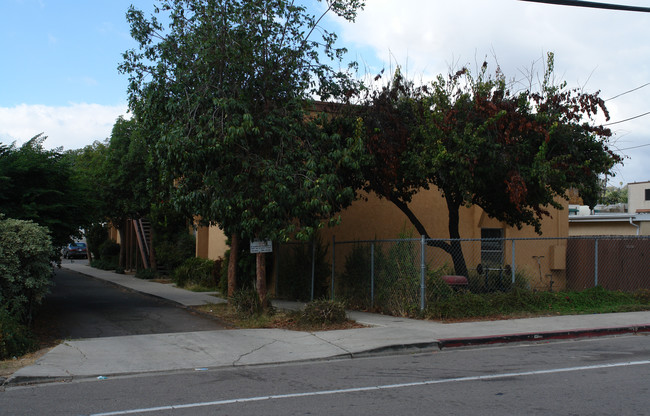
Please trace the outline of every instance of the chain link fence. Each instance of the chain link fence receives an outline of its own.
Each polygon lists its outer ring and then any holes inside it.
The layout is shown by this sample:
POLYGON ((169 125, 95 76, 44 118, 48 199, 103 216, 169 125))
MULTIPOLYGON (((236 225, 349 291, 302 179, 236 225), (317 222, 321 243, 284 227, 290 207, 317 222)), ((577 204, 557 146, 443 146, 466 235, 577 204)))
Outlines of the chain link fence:
POLYGON ((632 291, 650 288, 650 237, 601 237, 540 238, 511 239, 495 238, 448 240, 413 238, 391 240, 314 242, 283 244, 279 246, 276 259, 276 297, 306 301, 318 298, 331 298, 345 301, 350 308, 381 310, 391 314, 404 315, 423 309, 430 303, 454 290, 466 290, 476 293, 507 291, 516 287, 537 291, 585 290, 597 286, 610 290, 632 291))

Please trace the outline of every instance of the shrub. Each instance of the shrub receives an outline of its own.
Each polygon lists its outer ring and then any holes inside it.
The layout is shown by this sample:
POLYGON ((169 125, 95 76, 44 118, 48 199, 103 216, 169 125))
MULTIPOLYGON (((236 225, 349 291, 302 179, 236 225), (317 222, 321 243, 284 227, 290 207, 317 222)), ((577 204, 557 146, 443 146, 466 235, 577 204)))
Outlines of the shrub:
MULTIPOLYGON (((311 299, 312 271, 312 264, 313 250, 311 242, 284 244, 280 248, 278 271, 278 291, 281 296, 289 299, 306 301, 311 299)), ((331 266, 327 258, 328 245, 323 243, 317 236, 314 240, 315 247, 314 288, 314 298, 325 297, 329 292, 331 273, 331 266)))
POLYGON ((187 232, 185 229, 183 231, 169 237, 172 239, 161 241, 155 244, 156 260, 159 267, 170 271, 174 270, 183 264, 183 262, 194 257, 195 255, 195 237, 187 232))
POLYGON ((158 274, 156 270, 150 268, 148 269, 137 269, 136 272, 135 277, 146 280, 149 280, 154 279, 158 277, 158 274))
POLYGON ((100 248, 103 243, 108 240, 108 231, 105 225, 98 223, 91 226, 85 233, 86 237, 86 241, 88 246, 88 250, 91 252, 92 258, 96 259, 100 259, 100 248))
POLYGON ((0 308, 0 360, 2 360, 17 356, 21 356, 36 349, 37 343, 33 335, 26 326, 20 323, 17 317, 11 314, 5 308, 0 308))
POLYGON ((471 317, 485 316, 489 308, 489 302, 486 295, 480 295, 468 291, 457 293, 450 297, 441 301, 427 305, 426 317, 437 319, 457 318, 462 317, 464 318, 471 317))
POLYGON ((118 266, 116 262, 108 261, 101 259, 94 259, 90 261, 90 266, 101 270, 115 270, 119 267, 118 266))
POLYGON ((426 287, 426 298, 427 304, 438 302, 450 298, 456 292, 441 278, 446 273, 439 270, 427 272, 426 287))
POLYGON ((421 270, 420 265, 420 243, 409 239, 413 237, 407 231, 399 234, 400 241, 393 243, 376 268, 376 279, 377 283, 376 300, 377 307, 387 313, 399 316, 408 316, 419 311, 421 270))
POLYGON ((315 300, 308 303, 305 307, 301 314, 301 321, 311 324, 326 324, 341 323, 346 321, 347 317, 343 303, 341 302, 330 300, 315 300))
MULTIPOLYGON (((207 259, 193 257, 187 259, 172 272, 172 280, 180 287, 184 287, 188 285, 195 285, 205 287, 215 287, 216 289, 217 284, 215 272, 215 261, 207 259)), ((219 264, 221 264, 221 260, 219 260, 219 264)))
POLYGON ((638 289, 638 290, 634 292, 633 296, 636 301, 642 304, 650 304, 650 289, 638 289))
POLYGON ((15 317, 22 323, 30 323, 34 308, 41 302, 42 298, 49 290, 51 284, 52 268, 50 257, 53 250, 47 228, 38 225, 30 221, 7 219, 0 216, 0 304, 7 308, 7 312, 15 317))
MULTIPOLYGON (((371 296, 371 247, 366 244, 356 243, 348 254, 345 259, 345 267, 343 273, 336 278, 336 297, 340 299, 345 299, 347 304, 354 308, 361 308, 368 307, 371 296)), ((375 250, 375 262, 377 263, 377 255, 382 250, 375 250)))
POLYGON ((237 314, 246 317, 250 317, 260 315, 264 312, 264 308, 256 290, 252 288, 246 288, 235 291, 230 301, 237 314))
POLYGON ((107 263, 113 264, 112 270, 116 268, 119 262, 120 246, 119 244, 111 240, 105 240, 100 246, 99 250, 100 254, 99 259, 107 263))

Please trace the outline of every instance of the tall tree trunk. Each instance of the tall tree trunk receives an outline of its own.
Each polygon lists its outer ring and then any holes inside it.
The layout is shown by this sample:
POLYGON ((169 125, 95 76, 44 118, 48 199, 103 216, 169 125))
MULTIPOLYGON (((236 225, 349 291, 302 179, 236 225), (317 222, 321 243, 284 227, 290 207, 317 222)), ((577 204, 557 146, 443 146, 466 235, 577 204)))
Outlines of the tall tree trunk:
POLYGON ((150 232, 150 241, 148 242, 149 248, 149 258, 150 266, 153 270, 157 272, 158 268, 154 246, 154 228, 152 224, 150 232))
POLYGON ((394 200, 390 199, 390 201, 404 213, 412 224, 416 229, 419 235, 424 235, 427 240, 427 245, 439 248, 443 250, 451 255, 452 251, 451 245, 443 241, 439 240, 433 240, 428 233, 424 226, 410 209, 407 204, 402 201, 398 200, 394 200))
POLYGON ((265 253, 256 253, 256 272, 257 280, 256 284, 257 288, 257 291, 262 307, 266 309, 268 305, 267 296, 266 273, 266 258, 265 253))
POLYGON ((456 240, 460 238, 459 229, 459 212, 461 204, 453 202, 446 198, 448 210, 448 223, 449 237, 453 240, 449 243, 439 240, 431 239, 424 226, 410 209, 406 203, 398 199, 388 199, 404 213, 420 235, 424 235, 427 240, 427 245, 439 248, 448 253, 452 258, 456 274, 466 276, 468 272, 460 241, 456 240))
POLYGON ((228 296, 229 298, 233 296, 236 289, 237 278, 236 274, 238 257, 239 245, 239 238, 237 233, 232 233, 231 238, 230 251, 228 267, 228 296))
POLYGON ((448 231, 449 231, 451 251, 450 252, 454 265, 455 272, 457 275, 468 276, 468 272, 461 245, 459 229, 460 215, 459 213, 461 204, 454 201, 450 197, 446 198, 449 215, 448 231))

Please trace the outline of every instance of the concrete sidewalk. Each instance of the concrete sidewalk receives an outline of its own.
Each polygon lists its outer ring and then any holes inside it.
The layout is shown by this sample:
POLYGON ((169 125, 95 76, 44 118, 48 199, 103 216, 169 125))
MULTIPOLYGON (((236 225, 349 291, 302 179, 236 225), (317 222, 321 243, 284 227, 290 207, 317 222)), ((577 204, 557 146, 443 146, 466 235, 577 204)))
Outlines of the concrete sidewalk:
MULTIPOLYGON (((650 311, 628 313, 564 316, 447 324, 359 312, 349 312, 350 318, 369 327, 365 328, 308 333, 275 329, 229 330, 115 337, 66 341, 43 356, 33 365, 17 371, 5 383, 11 385, 26 383, 77 379, 103 376, 108 377, 148 372, 152 373, 183 370, 196 370, 232 366, 279 363, 312 360, 321 360, 377 354, 432 351, 451 347, 491 343, 650 332, 650 311)), ((142 280, 131 276, 112 273, 73 263, 64 265, 65 268, 187 306, 224 302, 210 294, 189 292, 169 285, 142 280)), ((283 308, 294 308, 298 304, 275 302, 276 306, 283 308)))

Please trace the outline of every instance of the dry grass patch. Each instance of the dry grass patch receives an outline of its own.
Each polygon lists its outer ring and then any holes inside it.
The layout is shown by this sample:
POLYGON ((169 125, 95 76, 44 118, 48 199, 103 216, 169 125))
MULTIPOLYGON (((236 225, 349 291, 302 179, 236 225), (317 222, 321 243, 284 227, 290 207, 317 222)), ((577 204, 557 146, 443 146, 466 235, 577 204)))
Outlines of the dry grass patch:
POLYGON ((247 316, 237 313, 233 307, 227 303, 205 305, 194 307, 199 311, 214 317, 227 326, 239 329, 268 328, 283 329, 309 332, 346 329, 361 328, 365 326, 349 319, 339 323, 313 323, 305 322, 301 317, 301 312, 297 311, 288 311, 280 310, 268 311, 262 314, 257 315, 247 316))

